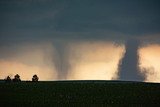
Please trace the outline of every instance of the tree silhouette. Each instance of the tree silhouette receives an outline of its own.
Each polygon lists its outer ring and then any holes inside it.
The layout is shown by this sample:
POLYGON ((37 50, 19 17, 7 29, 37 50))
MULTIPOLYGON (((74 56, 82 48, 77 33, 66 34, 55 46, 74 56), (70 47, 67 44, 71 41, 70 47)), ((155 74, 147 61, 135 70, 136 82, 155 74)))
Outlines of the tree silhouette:
POLYGON ((19 75, 17 73, 14 77, 13 82, 20 82, 21 80, 19 75))
POLYGON ((37 82, 39 79, 37 75, 35 75, 37 74, 33 75, 32 80, 33 82, 37 82))
POLYGON ((7 78, 5 78, 6 83, 7 82, 11 82, 11 80, 10 76, 7 76, 7 78))

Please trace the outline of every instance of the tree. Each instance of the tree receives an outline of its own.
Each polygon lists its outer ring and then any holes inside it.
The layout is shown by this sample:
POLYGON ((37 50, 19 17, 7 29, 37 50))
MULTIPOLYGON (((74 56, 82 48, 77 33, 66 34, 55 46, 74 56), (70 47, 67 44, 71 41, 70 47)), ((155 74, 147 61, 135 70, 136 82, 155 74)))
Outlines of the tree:
POLYGON ((37 74, 33 75, 32 80, 33 82, 37 82, 39 79, 37 75, 35 75, 37 74))
POLYGON ((7 76, 7 78, 5 78, 6 83, 7 82, 11 82, 11 80, 10 76, 7 76))
POLYGON ((21 80, 19 75, 17 73, 14 77, 13 82, 20 82, 21 80))

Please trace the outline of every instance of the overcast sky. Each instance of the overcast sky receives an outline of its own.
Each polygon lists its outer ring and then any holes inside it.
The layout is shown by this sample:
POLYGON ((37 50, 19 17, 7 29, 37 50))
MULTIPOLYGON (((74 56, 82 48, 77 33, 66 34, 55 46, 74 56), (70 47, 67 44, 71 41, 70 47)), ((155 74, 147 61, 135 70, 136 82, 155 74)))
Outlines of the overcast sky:
POLYGON ((84 39, 90 38, 94 39, 98 38, 102 38, 111 37, 116 35, 117 38, 121 35, 129 37, 136 36, 155 34, 159 33, 160 23, 160 0, 59 0, 15 0, 0 0, 0 24, 1 22, 0 28, 1 40, 8 40, 12 39, 16 40, 25 39, 39 39, 48 37, 55 38, 86 38, 84 39))

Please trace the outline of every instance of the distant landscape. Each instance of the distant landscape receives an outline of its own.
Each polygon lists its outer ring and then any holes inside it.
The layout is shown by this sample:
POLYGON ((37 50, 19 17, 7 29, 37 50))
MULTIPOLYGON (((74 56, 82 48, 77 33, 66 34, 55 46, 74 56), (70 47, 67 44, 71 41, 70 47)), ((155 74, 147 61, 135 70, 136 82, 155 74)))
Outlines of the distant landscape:
POLYGON ((114 105, 118 106, 139 105, 143 105, 160 106, 160 84, 158 83, 133 82, 129 81, 104 81, 90 80, 84 81, 86 80, 80 81, 41 81, 37 82, 25 81, 13 83, 14 82, 8 83, 4 82, 6 81, 1 80, 0 83, 0 107, 11 106, 31 107, 46 106, 46 107, 51 106, 79 106, 77 105, 84 106, 98 106, 96 107, 105 106, 114 106, 114 105))

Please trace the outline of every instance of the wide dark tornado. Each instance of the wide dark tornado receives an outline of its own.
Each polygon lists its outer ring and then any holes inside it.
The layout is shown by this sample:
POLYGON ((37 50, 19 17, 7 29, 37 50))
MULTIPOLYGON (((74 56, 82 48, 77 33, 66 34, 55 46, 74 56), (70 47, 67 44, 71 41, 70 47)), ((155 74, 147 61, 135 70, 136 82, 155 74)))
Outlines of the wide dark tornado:
POLYGON ((125 45, 126 51, 121 63, 120 68, 119 76, 120 78, 119 77, 120 80, 131 81, 143 81, 144 79, 142 75, 140 73, 138 65, 139 65, 139 59, 138 50, 140 45, 140 41, 133 39, 132 40, 128 40, 125 45))

